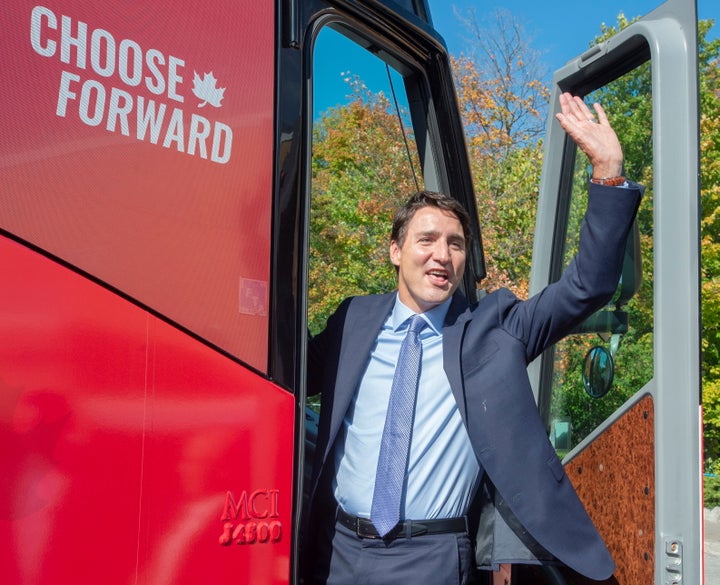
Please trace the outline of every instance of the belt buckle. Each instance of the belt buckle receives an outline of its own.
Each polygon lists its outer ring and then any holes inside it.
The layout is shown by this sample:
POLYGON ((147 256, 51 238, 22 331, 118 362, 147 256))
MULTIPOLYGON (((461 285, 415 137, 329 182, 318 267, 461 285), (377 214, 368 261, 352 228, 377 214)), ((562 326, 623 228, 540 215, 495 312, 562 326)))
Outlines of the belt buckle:
POLYGON ((360 517, 356 517, 355 524, 356 522, 355 531, 359 538, 370 539, 382 539, 383 537, 379 534, 374 526, 371 521, 360 517))

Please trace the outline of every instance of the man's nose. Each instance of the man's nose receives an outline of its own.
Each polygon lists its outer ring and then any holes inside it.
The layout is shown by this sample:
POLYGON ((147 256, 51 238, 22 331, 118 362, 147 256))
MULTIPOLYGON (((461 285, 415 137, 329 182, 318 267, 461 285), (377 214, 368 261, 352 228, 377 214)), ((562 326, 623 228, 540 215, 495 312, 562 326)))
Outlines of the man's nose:
POLYGON ((450 258, 450 249, 447 243, 441 240, 439 240, 435 243, 433 257, 437 261, 443 263, 443 264, 448 262, 450 258))

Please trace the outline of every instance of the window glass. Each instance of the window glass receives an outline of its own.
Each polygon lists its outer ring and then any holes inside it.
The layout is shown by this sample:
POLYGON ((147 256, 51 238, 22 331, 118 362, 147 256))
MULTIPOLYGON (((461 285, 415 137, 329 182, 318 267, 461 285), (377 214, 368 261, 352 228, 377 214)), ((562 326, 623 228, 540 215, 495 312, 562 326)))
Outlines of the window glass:
MULTIPOLYGON (((628 178, 646 185, 646 190, 638 216, 637 229, 626 256, 622 280, 612 301, 583 325, 583 330, 590 332, 571 335, 555 346, 550 407, 550 437, 561 455, 579 443, 630 397, 644 387, 653 377, 653 203, 651 78, 649 62, 588 95, 585 100, 588 105, 597 102, 602 104, 624 147, 625 171, 628 178), (612 385, 605 395, 587 387, 582 374, 586 354, 596 345, 607 350, 612 360, 603 352, 596 355, 596 366, 609 376, 609 364, 614 366, 612 385), (641 267, 631 259, 637 255, 632 245, 639 247, 641 267)), ((563 256, 563 268, 576 252, 580 224, 586 207, 589 161, 579 150, 576 155, 563 256)))
POLYGON ((426 117, 422 100, 413 100, 413 112, 408 95, 420 95, 421 77, 378 45, 337 24, 321 29, 315 45, 314 62, 312 157, 309 269, 309 327, 313 334, 322 329, 327 318, 344 298, 352 295, 385 292, 396 287, 395 271, 388 258, 389 238, 393 212, 414 192, 424 187, 417 136, 424 135, 426 117))

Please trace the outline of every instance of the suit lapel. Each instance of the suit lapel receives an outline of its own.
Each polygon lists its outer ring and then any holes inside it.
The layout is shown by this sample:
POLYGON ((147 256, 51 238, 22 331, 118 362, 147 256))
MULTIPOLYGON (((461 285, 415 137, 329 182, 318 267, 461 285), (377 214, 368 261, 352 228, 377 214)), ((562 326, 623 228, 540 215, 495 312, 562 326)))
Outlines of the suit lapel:
POLYGON ((443 363, 445 372, 447 376, 455 399, 463 421, 467 424, 467 412, 464 394, 464 385, 462 379, 461 356, 462 341, 465 328, 471 316, 469 304, 463 295, 456 292, 453 297, 443 328, 443 363))
POLYGON ((382 295, 362 297, 355 297, 349 307, 344 324, 334 394, 329 441, 326 450, 326 457, 329 452, 362 376, 381 327, 392 309, 397 294, 393 292, 382 295))

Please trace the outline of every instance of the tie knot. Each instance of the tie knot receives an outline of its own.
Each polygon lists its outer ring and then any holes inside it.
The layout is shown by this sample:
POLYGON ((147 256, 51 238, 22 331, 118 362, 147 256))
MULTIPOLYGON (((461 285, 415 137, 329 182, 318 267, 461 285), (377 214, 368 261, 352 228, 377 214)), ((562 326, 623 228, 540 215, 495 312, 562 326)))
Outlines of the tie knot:
POLYGON ((416 314, 411 317, 409 325, 408 332, 417 335, 425 327, 427 323, 423 317, 419 314, 416 314))

